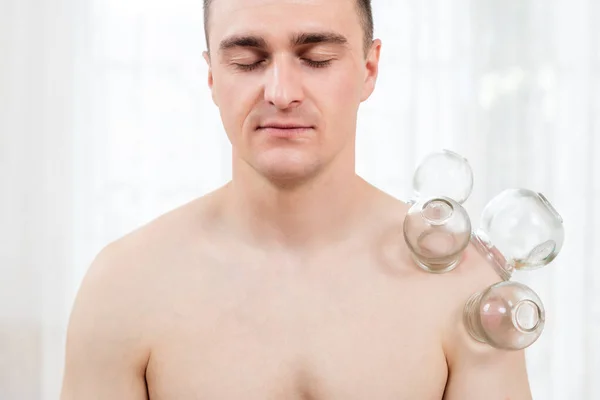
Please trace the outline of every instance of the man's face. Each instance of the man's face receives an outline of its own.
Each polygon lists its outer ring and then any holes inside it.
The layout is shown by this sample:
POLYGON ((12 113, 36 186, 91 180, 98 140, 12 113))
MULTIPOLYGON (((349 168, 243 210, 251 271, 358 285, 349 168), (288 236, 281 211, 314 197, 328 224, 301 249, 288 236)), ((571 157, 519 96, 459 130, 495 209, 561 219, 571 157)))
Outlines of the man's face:
POLYGON ((211 7, 209 28, 210 58, 205 51, 204 56, 209 65, 209 84, 214 102, 218 106, 225 130, 232 144, 234 157, 244 161, 263 176, 277 180, 296 180, 314 175, 343 151, 353 157, 357 110, 360 103, 368 98, 373 90, 377 74, 380 42, 376 40, 365 60, 363 32, 354 0, 214 0, 211 7), (297 129, 276 129, 280 124, 304 128, 297 129))

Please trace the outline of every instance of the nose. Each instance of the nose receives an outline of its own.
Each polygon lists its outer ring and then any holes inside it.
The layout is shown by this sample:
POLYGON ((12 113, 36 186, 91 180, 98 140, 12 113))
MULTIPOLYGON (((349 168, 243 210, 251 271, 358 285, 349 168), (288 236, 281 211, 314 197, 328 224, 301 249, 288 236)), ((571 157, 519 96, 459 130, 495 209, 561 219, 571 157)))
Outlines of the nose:
POLYGON ((290 57, 284 55, 275 58, 271 67, 266 76, 265 88, 264 92, 265 100, 279 109, 285 109, 298 106, 302 102, 304 94, 303 92, 301 74, 298 67, 290 57))

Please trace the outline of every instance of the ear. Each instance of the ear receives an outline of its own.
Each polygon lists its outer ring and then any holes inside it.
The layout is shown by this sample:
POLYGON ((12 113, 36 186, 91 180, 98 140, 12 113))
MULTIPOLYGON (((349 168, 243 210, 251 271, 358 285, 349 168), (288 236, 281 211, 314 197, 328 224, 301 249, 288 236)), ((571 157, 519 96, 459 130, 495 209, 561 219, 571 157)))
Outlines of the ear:
POLYGON ((216 98, 215 93, 213 86, 214 81, 213 80, 213 75, 212 71, 210 55, 208 51, 203 51, 202 55, 206 62, 208 67, 208 84, 209 88, 211 91, 213 102, 217 105, 215 98, 216 98))
POLYGON ((365 62, 366 62, 366 71, 362 94, 361 101, 364 101, 368 99, 374 90, 376 82, 378 75, 378 67, 380 55, 381 48, 382 44, 380 38, 373 41, 365 62))

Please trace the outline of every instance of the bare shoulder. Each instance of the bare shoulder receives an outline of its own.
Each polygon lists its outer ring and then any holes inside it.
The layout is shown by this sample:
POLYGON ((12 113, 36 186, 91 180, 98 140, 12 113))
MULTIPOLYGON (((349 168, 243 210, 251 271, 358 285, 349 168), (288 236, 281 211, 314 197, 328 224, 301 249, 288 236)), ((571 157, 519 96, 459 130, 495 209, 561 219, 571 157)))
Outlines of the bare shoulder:
POLYGON ((63 386, 64 398, 82 398, 77 396, 87 390, 98 391, 101 386, 108 396, 127 395, 120 398, 146 398, 141 393, 145 393, 144 376, 156 333, 157 319, 157 306, 168 295, 166 286, 160 284, 162 277, 169 274, 165 270, 177 262, 178 255, 195 240, 202 239, 202 233, 198 231, 195 222, 206 217, 204 206, 208 201, 205 197, 190 202, 161 216, 106 246, 97 254, 87 271, 79 288, 70 316, 67 335, 65 372, 63 386))
POLYGON ((380 191, 379 196, 381 207, 384 211, 383 216, 388 226, 387 230, 394 232, 394 242, 402 242, 402 257, 398 259, 398 264, 403 264, 405 268, 426 293, 430 293, 432 298, 428 298, 426 303, 439 310, 443 337, 449 354, 456 348, 456 341, 467 342, 471 339, 465 337, 466 332, 459 328, 462 324, 462 312, 464 305, 472 294, 484 290, 489 286, 502 280, 493 267, 478 251, 471 242, 463 253, 459 263, 453 270, 440 274, 427 272, 418 267, 410 255, 410 251, 405 242, 403 231, 403 223, 410 206, 406 203, 380 191))
POLYGON ((164 269, 177 263, 177 255, 191 248, 196 248, 206 240, 205 227, 210 224, 210 205, 217 192, 215 191, 187 203, 159 216, 147 223, 105 246, 94 259, 85 276, 80 289, 79 298, 94 297, 94 301, 101 297, 105 303, 118 302, 122 310, 139 311, 128 307, 138 307, 155 297, 148 289, 152 282, 164 269))
POLYGON ((402 257, 397 260, 401 262, 419 278, 420 285, 426 285, 423 289, 435 293, 439 303, 444 305, 444 311, 446 315, 446 325, 450 327, 449 332, 455 333, 455 323, 462 322, 462 308, 471 295, 479 291, 484 290, 489 286, 502 280, 493 267, 479 252, 471 242, 464 252, 458 265, 450 272, 439 274, 426 272, 418 267, 410 255, 410 251, 405 242, 403 234, 403 223, 410 206, 406 203, 384 192, 379 191, 379 206, 384 210, 381 215, 387 227, 386 231, 393 232, 393 241, 402 243, 402 257))
POLYGON ((145 278, 152 275, 154 266, 159 265, 164 256, 171 257, 175 248, 179 248, 195 240, 201 241, 203 236, 201 228, 209 222, 205 221, 210 218, 207 211, 208 205, 215 192, 189 202, 157 217, 149 222, 106 245, 95 258, 88 270, 82 284, 82 290, 91 289, 98 285, 107 285, 126 293, 135 293, 137 288, 147 283, 145 278))
MULTIPOLYGON (((402 276, 414 287, 418 287, 419 305, 425 313, 435 320, 448 370, 448 378, 444 400, 462 399, 531 399, 527 376, 525 354, 523 350, 515 351, 501 350, 479 342, 472 338, 466 329, 463 320, 463 311, 466 303, 473 294, 486 290, 490 286, 503 280, 471 242, 464 252, 458 265, 450 272, 439 274, 426 272, 418 267, 410 257, 410 251, 407 246, 403 246, 403 262, 398 262, 408 272, 402 276)), ((404 242, 402 230, 403 220, 409 206, 395 199, 382 196, 390 224, 393 228, 395 242, 404 242)))
POLYGON ((471 242, 464 252, 458 265, 451 271, 442 274, 430 273, 423 270, 415 263, 405 242, 403 228, 404 220, 410 207, 408 204, 384 192, 379 191, 378 195, 377 206, 381 211, 378 215, 379 224, 378 231, 383 225, 383 241, 399 244, 401 251, 396 251, 397 255, 394 264, 401 267, 408 273, 403 275, 409 279, 413 279, 428 293, 435 293, 436 301, 426 301, 439 308, 445 314, 443 318, 446 326, 451 327, 449 331, 454 332, 454 323, 459 321, 455 318, 461 318, 461 311, 464 304, 472 294, 476 293, 501 280, 492 266, 477 250, 471 242))

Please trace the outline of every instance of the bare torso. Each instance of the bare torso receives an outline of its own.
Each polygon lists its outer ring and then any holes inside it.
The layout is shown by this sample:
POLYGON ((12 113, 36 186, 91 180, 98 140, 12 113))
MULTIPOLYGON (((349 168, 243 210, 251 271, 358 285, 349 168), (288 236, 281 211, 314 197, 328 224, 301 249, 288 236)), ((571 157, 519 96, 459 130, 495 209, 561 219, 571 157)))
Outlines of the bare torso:
POLYGON ((402 223, 406 209, 405 204, 384 195, 364 230, 333 245, 319 254, 298 262, 242 244, 220 228, 210 197, 189 204, 134 234, 131 239, 138 254, 130 278, 138 291, 135 318, 139 318, 140 334, 149 345, 145 374, 149 398, 153 400, 187 399, 250 400, 282 399, 297 400, 386 400, 439 400, 443 398, 449 372, 444 347, 444 335, 458 315, 470 288, 461 289, 460 267, 451 274, 437 275, 424 272, 412 263, 402 235, 402 223))

